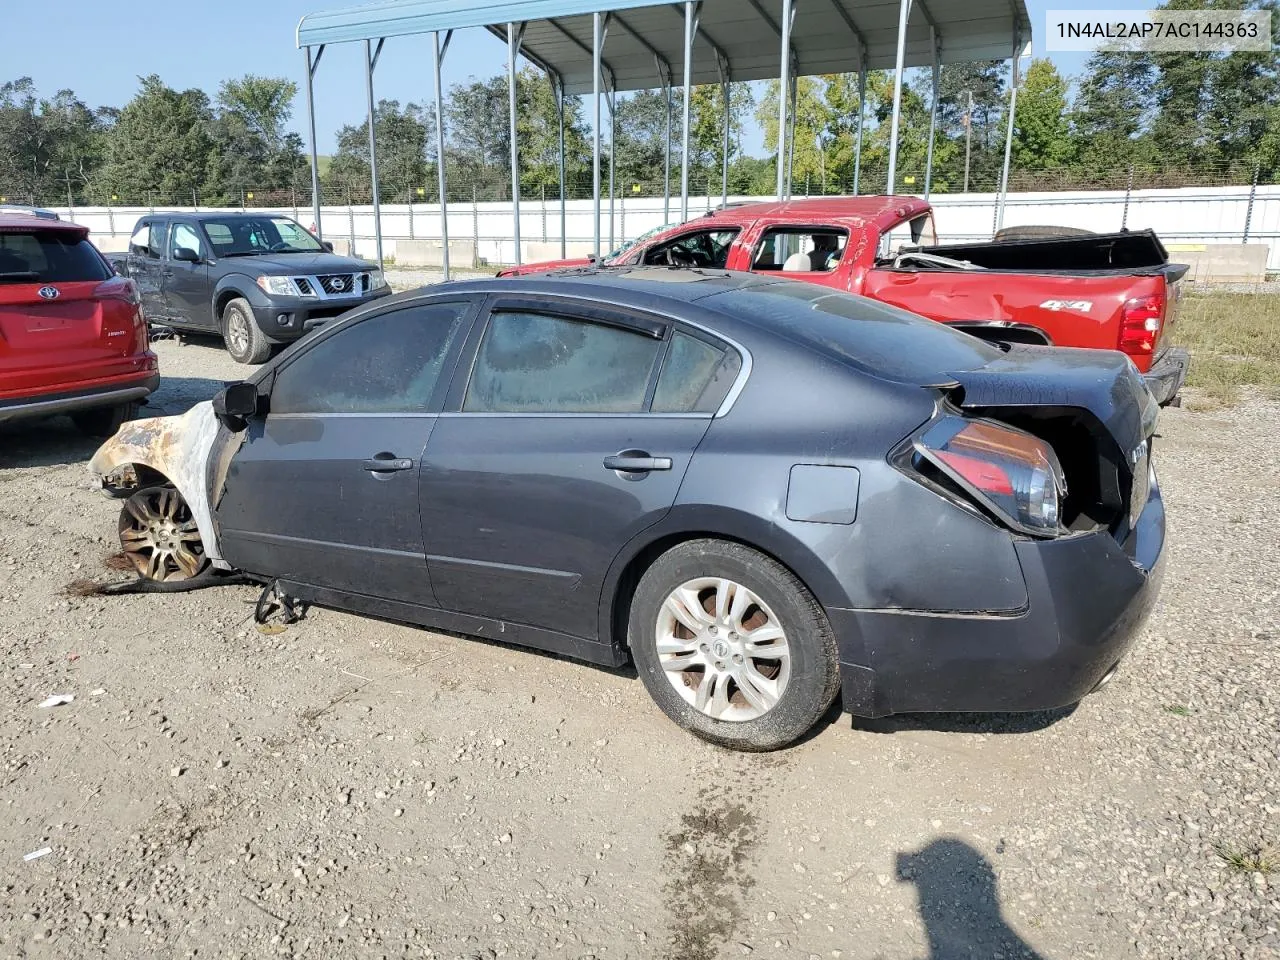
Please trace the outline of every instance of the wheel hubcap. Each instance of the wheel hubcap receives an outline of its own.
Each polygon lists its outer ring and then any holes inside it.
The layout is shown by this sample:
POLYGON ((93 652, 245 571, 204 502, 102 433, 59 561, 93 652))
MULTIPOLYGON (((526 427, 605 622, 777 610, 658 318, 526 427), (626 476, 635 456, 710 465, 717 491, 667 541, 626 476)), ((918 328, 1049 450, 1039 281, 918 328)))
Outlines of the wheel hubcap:
POLYGON ((242 353, 247 350, 248 342, 248 334, 245 321, 238 311, 232 311, 228 320, 228 332, 231 343, 236 352, 242 353))
POLYGON ((187 580, 198 572, 204 560, 203 546, 197 525, 181 495, 172 488, 156 488, 135 493, 125 503, 119 522, 119 532, 123 551, 143 578, 159 581, 187 580))
POLYGON ((656 647, 661 664, 672 687, 697 710, 716 719, 741 722, 756 719, 774 707, 785 691, 790 671, 789 645, 781 623, 768 606, 748 588, 729 579, 709 577, 689 580, 671 592, 661 607, 656 626, 656 647))

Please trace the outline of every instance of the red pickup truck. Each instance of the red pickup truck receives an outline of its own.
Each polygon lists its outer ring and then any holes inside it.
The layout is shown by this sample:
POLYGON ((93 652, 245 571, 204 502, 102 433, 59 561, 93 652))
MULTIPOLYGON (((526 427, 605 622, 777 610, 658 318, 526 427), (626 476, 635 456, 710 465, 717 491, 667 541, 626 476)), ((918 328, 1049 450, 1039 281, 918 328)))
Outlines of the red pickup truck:
MULTIPOLYGON (((656 264, 772 273, 874 298, 992 340, 1120 350, 1130 357, 1161 404, 1175 403, 1189 364, 1186 351, 1168 344, 1185 266, 1169 263, 1164 247, 1151 230, 938 246, 932 207, 920 198, 905 196, 863 196, 731 204, 692 221, 658 230, 601 259, 604 265, 656 264)), ((590 258, 532 264, 503 271, 503 276, 591 264, 590 258)))

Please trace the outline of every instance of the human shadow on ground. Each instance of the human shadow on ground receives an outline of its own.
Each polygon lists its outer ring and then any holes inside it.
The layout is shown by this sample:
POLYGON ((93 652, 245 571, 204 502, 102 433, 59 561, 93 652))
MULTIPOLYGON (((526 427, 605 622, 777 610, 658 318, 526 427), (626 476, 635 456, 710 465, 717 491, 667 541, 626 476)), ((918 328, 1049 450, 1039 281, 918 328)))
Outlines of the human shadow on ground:
POLYGON ((1002 914, 994 869, 983 855, 963 841, 955 838, 938 838, 917 852, 898 853, 896 861, 897 881, 916 886, 920 913, 925 927, 929 950, 926 960, 988 960, 999 955, 1009 960, 1049 960, 1028 944, 1008 925, 1002 914))

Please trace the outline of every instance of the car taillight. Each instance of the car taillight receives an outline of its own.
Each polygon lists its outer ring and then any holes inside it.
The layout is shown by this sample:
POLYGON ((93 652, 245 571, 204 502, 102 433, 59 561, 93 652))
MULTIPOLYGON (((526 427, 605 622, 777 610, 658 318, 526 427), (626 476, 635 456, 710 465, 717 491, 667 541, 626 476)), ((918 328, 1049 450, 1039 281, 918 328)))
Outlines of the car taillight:
POLYGON ((106 299, 119 300, 134 306, 140 305, 140 299, 137 287, 132 279, 117 276, 102 282, 94 290, 93 296, 97 299, 106 299))
POLYGON ((946 416, 931 424, 914 442, 916 453, 939 470, 971 498, 995 514, 1016 530, 1041 536, 1055 536, 1062 532, 1060 524, 1061 501, 1067 490, 1062 469, 1051 447, 1041 439, 1023 431, 991 421, 946 416))
POLYGON ((1129 355, 1153 353, 1163 325, 1165 300, 1160 294, 1127 300, 1122 309, 1121 327, 1118 349, 1129 355))

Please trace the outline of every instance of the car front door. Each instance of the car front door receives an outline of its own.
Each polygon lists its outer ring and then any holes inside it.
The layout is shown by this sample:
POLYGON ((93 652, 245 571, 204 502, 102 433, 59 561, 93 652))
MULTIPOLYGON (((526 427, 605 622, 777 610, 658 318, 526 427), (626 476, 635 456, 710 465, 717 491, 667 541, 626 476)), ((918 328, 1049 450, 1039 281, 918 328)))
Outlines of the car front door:
POLYGON ((137 285, 145 318, 150 322, 161 322, 169 318, 161 286, 162 278, 161 274, 166 224, 164 220, 144 219, 138 223, 130 240, 127 262, 129 275, 137 285))
POLYGON ((424 553, 418 505, 418 469, 477 301, 457 296, 409 304, 371 315, 321 335, 305 349, 287 358, 272 376, 266 414, 250 420, 244 441, 231 462, 217 514, 224 557, 235 566, 252 572, 341 591, 429 606, 435 605, 424 553))
POLYGON ((446 409, 428 443, 421 478, 422 523, 433 584, 441 607, 597 641, 600 592, 608 568, 628 540, 660 519, 671 507, 692 455, 740 367, 727 359, 730 349, 673 330, 666 320, 564 300, 504 296, 493 299, 464 356, 475 356, 468 375, 460 365, 446 409))
POLYGON ((174 322, 209 330, 215 329, 208 277, 207 250, 195 226, 190 223, 179 221, 172 223, 164 268, 163 290, 168 313, 174 322), (189 250, 198 258, 196 262, 179 259, 178 250, 189 250))

